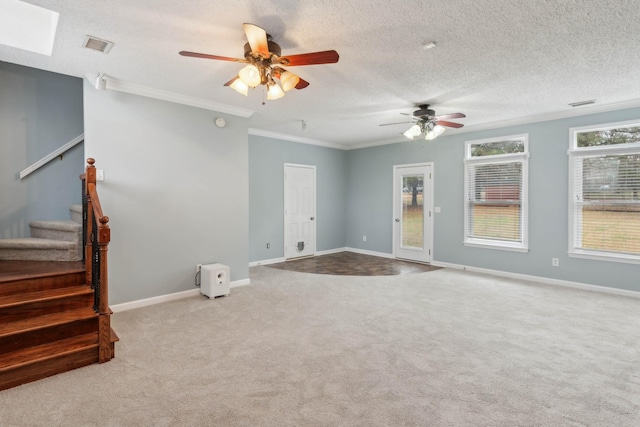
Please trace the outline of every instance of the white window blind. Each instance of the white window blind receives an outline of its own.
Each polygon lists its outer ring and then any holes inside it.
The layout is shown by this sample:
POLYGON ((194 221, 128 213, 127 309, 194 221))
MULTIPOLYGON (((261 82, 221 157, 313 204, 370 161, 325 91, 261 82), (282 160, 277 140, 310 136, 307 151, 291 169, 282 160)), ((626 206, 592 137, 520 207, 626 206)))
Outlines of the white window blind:
POLYGON ((579 249, 623 253, 640 255, 640 153, 634 154, 591 156, 574 156, 573 172, 574 203, 573 216, 575 227, 573 247, 579 249))
POLYGON ((640 128, 636 122, 630 126, 626 124, 603 125, 595 129, 572 129, 572 147, 570 151, 570 244, 569 251, 570 255, 630 262, 640 262, 640 128))
POLYGON ((469 165, 468 182, 468 207, 467 211, 468 233, 469 238, 480 238, 514 242, 522 242, 522 161, 501 163, 476 164, 469 165))
POLYGON ((465 164, 465 244, 473 246, 489 246, 494 248, 523 251, 527 251, 527 179, 528 151, 526 134, 498 139, 467 141, 465 164))

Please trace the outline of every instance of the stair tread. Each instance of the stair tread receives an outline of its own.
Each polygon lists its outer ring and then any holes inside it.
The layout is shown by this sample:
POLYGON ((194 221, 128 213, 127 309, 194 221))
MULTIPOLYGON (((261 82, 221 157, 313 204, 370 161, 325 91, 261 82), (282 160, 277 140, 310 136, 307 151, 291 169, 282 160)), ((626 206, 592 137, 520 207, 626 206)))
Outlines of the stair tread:
POLYGON ((69 323, 76 320, 89 318, 98 316, 92 308, 80 308, 57 313, 54 313, 17 321, 0 324, 0 336, 17 334, 39 329, 41 328, 69 323))
POLYGON ((77 231, 82 229, 82 225, 78 223, 71 220, 41 220, 37 221, 33 221, 29 224, 31 228, 42 228, 54 230, 65 231, 77 231))
POLYGON ((52 250, 61 249, 66 250, 75 248, 77 246, 75 242, 48 239, 34 238, 30 237, 28 238, 0 239, 0 249, 23 249, 30 250, 39 249, 46 250, 44 249, 52 250))
POLYGON ((38 278, 64 276, 85 272, 85 263, 76 261, 71 262, 65 261, 48 261, 0 260, 0 283, 21 280, 25 280, 38 278))
POLYGON ((70 354, 91 347, 98 347, 97 332, 72 337, 24 349, 17 350, 0 356, 0 373, 6 370, 34 363, 66 354, 70 354))
POLYGON ((16 294, 0 297, 0 308, 13 306, 25 303, 43 301, 54 299, 60 299, 65 297, 88 294, 92 294, 93 290, 84 284, 79 286, 75 286, 59 288, 16 294))

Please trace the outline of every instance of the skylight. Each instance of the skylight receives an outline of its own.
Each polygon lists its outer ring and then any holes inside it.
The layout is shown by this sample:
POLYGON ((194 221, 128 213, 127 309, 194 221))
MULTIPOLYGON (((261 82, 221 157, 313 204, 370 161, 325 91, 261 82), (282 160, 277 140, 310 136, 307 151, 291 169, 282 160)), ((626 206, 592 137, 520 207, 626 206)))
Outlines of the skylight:
POLYGON ((45 55, 51 56, 58 21, 59 17, 59 13, 18 0, 3 0, 0 4, 0 44, 9 46, 45 55))

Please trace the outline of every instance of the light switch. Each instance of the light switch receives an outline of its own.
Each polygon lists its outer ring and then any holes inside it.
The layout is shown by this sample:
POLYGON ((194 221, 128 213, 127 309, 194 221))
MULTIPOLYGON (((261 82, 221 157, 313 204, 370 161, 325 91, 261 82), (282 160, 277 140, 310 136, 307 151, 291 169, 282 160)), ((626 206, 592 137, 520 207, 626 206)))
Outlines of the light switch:
POLYGON ((439 207, 435 207, 434 209, 435 213, 439 213, 441 212, 441 208, 439 207))
POLYGON ((104 170, 100 169, 96 169, 96 180, 99 181, 104 181, 104 170))

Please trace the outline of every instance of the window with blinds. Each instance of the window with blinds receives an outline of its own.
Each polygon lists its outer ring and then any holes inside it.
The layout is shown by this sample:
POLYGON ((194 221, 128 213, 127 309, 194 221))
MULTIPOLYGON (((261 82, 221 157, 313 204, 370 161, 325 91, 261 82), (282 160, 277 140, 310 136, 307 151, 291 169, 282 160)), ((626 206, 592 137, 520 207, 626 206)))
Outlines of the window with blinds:
POLYGON ((486 140, 467 141, 465 160, 465 244, 472 246, 488 246, 500 249, 527 251, 527 202, 528 138, 526 134, 486 140))
POLYGON ((571 147, 569 151, 569 179, 570 203, 569 207, 570 239, 569 255, 574 256, 628 262, 640 262, 640 121, 609 124, 592 127, 571 129, 571 147))

